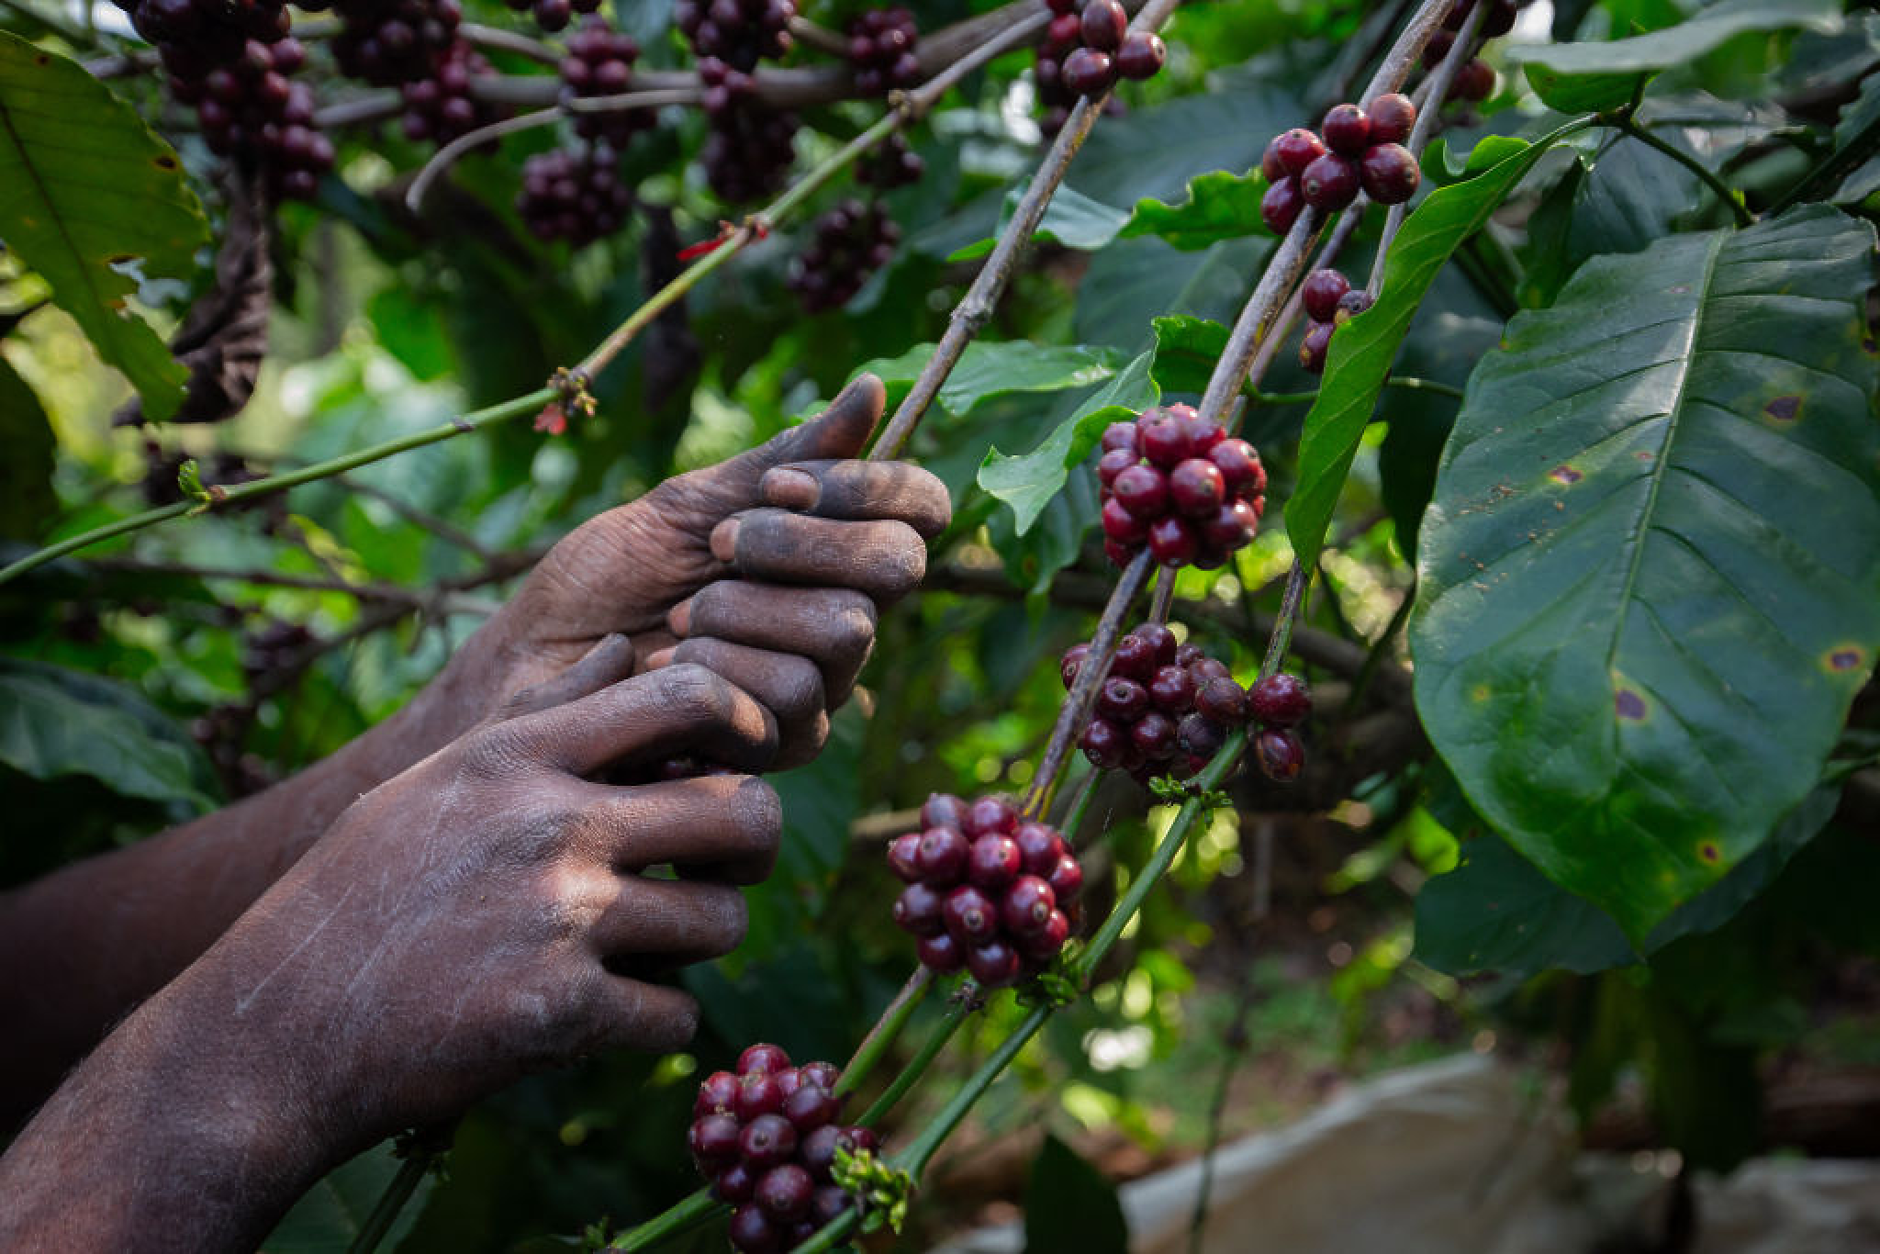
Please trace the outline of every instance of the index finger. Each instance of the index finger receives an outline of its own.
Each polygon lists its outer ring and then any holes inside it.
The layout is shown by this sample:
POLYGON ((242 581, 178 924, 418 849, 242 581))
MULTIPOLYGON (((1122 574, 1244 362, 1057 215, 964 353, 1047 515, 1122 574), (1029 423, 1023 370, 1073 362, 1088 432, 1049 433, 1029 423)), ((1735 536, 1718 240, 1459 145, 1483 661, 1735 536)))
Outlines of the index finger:
POLYGON ((759 483, 764 504, 842 520, 894 519, 910 526, 927 540, 943 531, 951 519, 951 503, 945 486, 936 476, 910 463, 849 460, 825 460, 794 463, 770 469, 759 483))

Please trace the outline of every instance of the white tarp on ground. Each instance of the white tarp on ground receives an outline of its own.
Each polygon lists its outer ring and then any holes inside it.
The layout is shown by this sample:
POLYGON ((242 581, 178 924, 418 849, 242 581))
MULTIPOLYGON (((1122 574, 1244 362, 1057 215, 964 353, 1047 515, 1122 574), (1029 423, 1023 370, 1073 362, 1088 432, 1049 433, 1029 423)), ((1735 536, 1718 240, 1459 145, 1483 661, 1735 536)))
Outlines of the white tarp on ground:
MULTIPOLYGON (((1218 1151, 1203 1249, 1208 1254, 1386 1251, 1390 1254, 1582 1254, 1628 1236, 1650 1239, 1662 1233, 1670 1187, 1651 1159, 1573 1154, 1570 1124, 1532 1077, 1471 1054, 1366 1080, 1288 1128, 1243 1138, 1218 1151)), ((1701 1179, 1696 1189, 1697 1254, 1880 1254, 1880 1165, 1869 1161, 1768 1161, 1749 1163, 1725 1180, 1701 1179)), ((1200 1169, 1198 1160, 1130 1183, 1120 1191, 1136 1254, 1185 1254, 1200 1169)), ((1012 1225, 982 1230, 942 1248, 949 1254, 1015 1254, 1023 1248, 1022 1228, 1012 1225)))

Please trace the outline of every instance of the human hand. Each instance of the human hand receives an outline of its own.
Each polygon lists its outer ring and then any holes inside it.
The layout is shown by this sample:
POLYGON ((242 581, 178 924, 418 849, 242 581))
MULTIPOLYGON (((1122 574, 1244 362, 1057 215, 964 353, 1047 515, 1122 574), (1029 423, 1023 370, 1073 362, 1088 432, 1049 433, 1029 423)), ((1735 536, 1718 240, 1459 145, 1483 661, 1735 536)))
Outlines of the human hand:
POLYGON ((884 390, 879 380, 866 375, 845 389, 823 414, 745 454, 663 483, 643 498, 595 517, 558 543, 489 627, 477 690, 485 703, 550 678, 610 631, 628 634, 649 666, 695 661, 725 676, 769 708, 780 724, 779 768, 809 760, 827 735, 827 710, 845 700, 871 647, 878 611, 916 586, 925 570, 925 540, 943 530, 951 513, 946 490, 931 474, 905 463, 856 461, 883 409, 884 390))

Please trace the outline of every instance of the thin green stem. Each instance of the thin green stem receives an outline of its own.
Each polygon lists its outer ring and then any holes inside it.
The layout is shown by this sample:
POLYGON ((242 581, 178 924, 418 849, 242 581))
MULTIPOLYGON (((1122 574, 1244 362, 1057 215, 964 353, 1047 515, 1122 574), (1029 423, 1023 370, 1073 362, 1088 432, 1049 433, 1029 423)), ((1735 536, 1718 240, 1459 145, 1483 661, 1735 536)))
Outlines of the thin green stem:
POLYGON ((635 1251, 647 1249, 665 1239, 701 1226, 729 1208, 711 1197, 709 1190, 701 1189, 654 1217, 615 1237, 605 1248, 611 1251, 635 1251))
POLYGON ((1054 1007, 1044 1004, 1033 1008, 1024 1020, 974 1072, 915 1140, 890 1159, 894 1165, 908 1171, 917 1179, 923 1174, 933 1155, 978 1100, 1050 1017, 1054 1007))
POLYGON ((1692 156, 1638 124, 1628 110, 1603 117, 1600 120, 1679 163, 1696 175, 1731 211, 1738 226, 1746 228, 1754 224, 1756 219, 1747 208, 1739 194, 1722 181, 1720 177, 1692 156))
POLYGON ((833 1093, 839 1097, 852 1092, 866 1077, 890 1047, 911 1016, 925 998, 933 983, 933 971, 922 963, 917 968, 870 1030, 841 1073, 833 1093))
POLYGON ((540 410, 560 395, 554 388, 547 388, 462 416, 444 424, 279 475, 214 489, 211 502, 184 501, 139 514, 93 529, 41 549, 1 569, 0 584, 62 556, 109 538, 139 530, 203 508, 216 509, 330 477, 414 449, 466 434, 540 410))
POLYGON ((435 1163, 437 1155, 429 1150, 414 1149, 401 1163, 397 1173, 381 1195, 348 1248, 348 1254, 372 1254, 391 1229, 404 1205, 408 1202, 419 1184, 435 1163))
POLYGON ((1289 647, 1292 631, 1302 602, 1307 581, 1306 573, 1296 560, 1289 573, 1281 607, 1259 675, 1262 680, 1277 672, 1289 647))
POLYGON ((979 1004, 979 989, 970 979, 962 983, 945 1015, 883 1093, 863 1113, 857 1122, 862 1126, 871 1126, 880 1120, 923 1076, 931 1064, 979 1004))

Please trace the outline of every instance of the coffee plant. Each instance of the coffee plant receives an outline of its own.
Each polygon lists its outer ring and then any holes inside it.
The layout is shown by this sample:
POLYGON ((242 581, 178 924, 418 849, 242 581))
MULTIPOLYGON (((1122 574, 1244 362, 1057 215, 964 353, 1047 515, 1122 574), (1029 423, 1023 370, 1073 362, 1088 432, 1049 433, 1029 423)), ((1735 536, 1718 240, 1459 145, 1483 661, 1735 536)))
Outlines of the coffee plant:
MULTIPOLYGON (((1880 880, 1880 446, 1874 221, 1880 213, 1880 49, 1871 12, 1825 0, 1645 7, 1616 0, 1318 0, 1305 6, 1054 0, 876 6, 825 0, 400 0, 395 4, 118 0, 115 6, 0 5, 0 780, 21 838, 5 846, 8 885, 227 803, 315 761, 400 707, 559 533, 611 504, 775 434, 863 371, 887 384, 891 408, 869 456, 918 459, 954 494, 923 592, 882 621, 875 658, 818 762, 779 775, 787 837, 739 955, 681 977, 705 1012, 692 1052, 535 1078, 465 1116, 344 1167, 282 1225, 281 1244, 515 1249, 554 1232, 609 1250, 647 1249, 712 1225, 739 1250, 836 1249, 860 1230, 932 1235, 948 1212, 934 1160, 953 1132, 1108 1118, 1149 1137, 1125 1072, 1096 1064, 1093 1040, 1140 1028, 1150 1070, 1187 1055, 1194 984, 1250 990, 1255 952, 1288 931, 1234 903, 1274 832, 1315 875, 1271 909, 1353 919, 1341 958, 1309 965, 1345 1011, 1348 1058, 1375 1042, 1374 1008, 1407 997, 1445 1021, 1547 1044, 1585 1120, 1641 1084, 1653 1143, 1720 1170, 1765 1147, 1765 1064, 1872 1021, 1880 880)), ((1070 1185, 1044 1155, 1029 1194, 1042 1217, 1070 1185)), ((1248 1051, 1232 1031, 1218 1053, 1222 1088, 1248 1051)))

